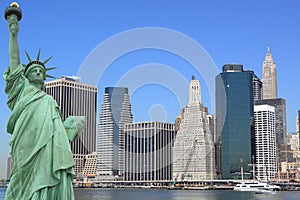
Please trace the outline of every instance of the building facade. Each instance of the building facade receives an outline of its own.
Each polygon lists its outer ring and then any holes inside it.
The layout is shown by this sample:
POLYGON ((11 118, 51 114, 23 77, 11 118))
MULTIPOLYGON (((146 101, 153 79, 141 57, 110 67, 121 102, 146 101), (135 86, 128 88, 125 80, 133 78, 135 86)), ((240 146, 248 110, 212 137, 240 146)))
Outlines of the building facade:
POLYGON ((127 123, 124 128, 125 134, 125 172, 124 181, 149 181, 168 180, 172 180, 172 163, 173 159, 172 148, 173 142, 175 135, 175 126, 176 125, 162 122, 140 122, 136 123, 127 123))
POLYGON ((176 135, 173 152, 174 153, 173 172, 173 180, 211 180, 216 177, 215 164, 215 151, 213 139, 213 134, 210 130, 210 126, 209 121, 211 121, 212 117, 208 117, 207 112, 208 109, 202 104, 200 82, 192 77, 190 84, 188 105, 183 110, 179 128, 176 135))
POLYGON ((286 104, 285 99, 281 98, 277 98, 275 99, 267 99, 255 101, 255 105, 266 105, 264 104, 270 105, 275 107, 275 126, 276 142, 276 146, 278 150, 278 157, 279 157, 278 161, 281 162, 285 162, 287 158, 286 157, 286 137, 287 133, 286 122, 286 104))
POLYGON ((275 107, 268 105, 254 105, 255 121, 255 133, 256 155, 256 163, 257 171, 256 169, 257 175, 261 180, 267 180, 274 179, 277 172, 277 157, 276 146, 275 123, 275 107))
POLYGON ((242 65, 231 64, 231 65, 223 65, 223 72, 216 77, 216 140, 217 160, 216 158, 218 177, 224 179, 241 179, 241 167, 243 167, 244 177, 246 178, 251 176, 249 164, 252 164, 253 158, 255 155, 255 141, 254 118, 253 84, 253 74, 248 71, 244 71, 242 65))
POLYGON ((94 177, 96 176, 97 168, 97 152, 93 152, 93 153, 86 155, 85 160, 86 160, 85 165, 83 171, 83 173, 82 174, 87 177, 94 177))
POLYGON ((81 174, 83 169, 85 160, 84 159, 85 155, 89 154, 96 151, 96 124, 97 102, 97 88, 98 87, 81 83, 79 77, 61 77, 61 78, 45 83, 46 87, 46 92, 53 97, 56 101, 61 110, 62 119, 65 120, 69 116, 86 116, 86 127, 79 137, 72 142, 71 143, 71 147, 74 157, 75 165, 74 170, 76 175, 81 174))
POLYGON ((276 64, 273 60, 273 58, 269 47, 265 56, 265 60, 263 61, 262 72, 262 80, 263 84, 262 89, 263 98, 261 99, 273 99, 277 98, 277 81, 276 68, 276 64))
POLYGON ((131 111, 130 97, 128 93, 128 88, 120 87, 105 87, 105 93, 103 97, 103 101, 101 109, 100 118, 98 128, 98 138, 97 151, 98 155, 97 168, 97 175, 100 180, 106 180, 121 179, 124 175, 124 146, 125 142, 124 133, 124 123, 131 123, 133 118, 131 111))
POLYGON ((296 131, 295 133, 290 133, 286 135, 286 140, 287 148, 286 150, 288 151, 287 154, 288 155, 287 160, 289 162, 299 162, 300 154, 300 146, 299 135, 296 131))
POLYGON ((263 99, 262 98, 262 81, 257 77, 253 71, 251 71, 251 72, 253 76, 253 99, 254 101, 259 100, 263 99))
POLYGON ((12 160, 11 153, 10 153, 7 159, 7 175, 6 179, 9 180, 10 180, 10 176, 12 168, 12 160))

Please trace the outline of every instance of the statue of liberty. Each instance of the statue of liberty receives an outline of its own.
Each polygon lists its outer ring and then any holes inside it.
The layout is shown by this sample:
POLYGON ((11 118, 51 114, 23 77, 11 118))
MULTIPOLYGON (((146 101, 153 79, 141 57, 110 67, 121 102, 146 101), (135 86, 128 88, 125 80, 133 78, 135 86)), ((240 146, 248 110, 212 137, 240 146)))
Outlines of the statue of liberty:
POLYGON ((45 93, 45 89, 44 82, 47 76, 47 71, 53 68, 44 67, 50 58, 43 62, 40 59, 40 50, 36 59, 32 60, 26 52, 29 63, 25 65, 20 64, 20 59, 18 43, 19 20, 21 19, 22 13, 17 3, 13 2, 5 11, 5 17, 8 22, 8 26, 10 33, 9 47, 10 65, 4 73, 4 78, 6 82, 5 92, 8 96, 7 104, 11 112, 10 116, 7 123, 7 132, 12 134, 10 142, 13 168, 11 173, 10 182, 6 194, 6 200, 50 200, 54 199, 59 200, 70 200, 74 199, 72 183, 74 172, 73 170, 74 162, 69 142, 79 135, 80 131, 85 127, 85 117, 68 117, 65 122, 62 121, 59 108, 53 97, 45 93))

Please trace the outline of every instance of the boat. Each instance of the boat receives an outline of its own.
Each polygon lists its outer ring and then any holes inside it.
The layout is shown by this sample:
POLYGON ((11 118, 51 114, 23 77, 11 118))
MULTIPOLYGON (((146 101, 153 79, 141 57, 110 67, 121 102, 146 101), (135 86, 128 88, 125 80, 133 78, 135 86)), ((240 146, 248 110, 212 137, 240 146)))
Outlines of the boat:
POLYGON ((277 190, 281 189, 280 188, 280 186, 275 185, 264 182, 254 181, 256 182, 243 182, 239 184, 236 185, 233 190, 236 191, 242 191, 257 192, 261 192, 261 193, 265 192, 269 192, 277 190))
POLYGON ((208 186, 186 186, 182 188, 185 190, 207 190, 211 188, 208 186))
MULTIPOLYGON (((258 176, 257 178, 259 179, 257 181, 251 181, 245 182, 243 178, 243 171, 242 158, 241 160, 241 173, 242 179, 241 183, 237 184, 236 185, 233 189, 235 191, 245 191, 261 193, 268 193, 273 192, 277 190, 280 190, 280 186, 274 185, 267 182, 264 182, 260 180, 258 176)), ((252 166, 254 167, 254 165, 252 166)), ((254 172, 254 168, 253 169, 254 172)))

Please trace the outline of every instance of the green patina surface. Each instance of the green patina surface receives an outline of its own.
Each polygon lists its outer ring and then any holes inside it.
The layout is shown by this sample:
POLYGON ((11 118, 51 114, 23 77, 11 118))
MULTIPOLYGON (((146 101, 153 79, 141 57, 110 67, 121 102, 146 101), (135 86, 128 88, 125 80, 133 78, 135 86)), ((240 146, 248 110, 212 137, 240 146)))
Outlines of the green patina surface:
POLYGON ((19 28, 18 20, 16 15, 12 14, 7 18, 10 35, 9 47, 10 61, 10 65, 4 73, 4 78, 6 82, 6 86, 5 91, 8 96, 7 104, 11 111, 11 114, 7 124, 7 132, 13 135, 10 142, 13 166, 10 183, 6 193, 6 200, 48 199, 67 200, 74 199, 72 184, 74 162, 69 142, 77 137, 85 126, 85 117, 68 117, 65 122, 62 121, 59 108, 52 96, 46 94, 44 90, 44 82, 46 75, 45 67, 40 64, 25 65, 20 64, 18 43, 17 39, 19 28), (26 70, 26 75, 24 72, 24 66, 26 70))

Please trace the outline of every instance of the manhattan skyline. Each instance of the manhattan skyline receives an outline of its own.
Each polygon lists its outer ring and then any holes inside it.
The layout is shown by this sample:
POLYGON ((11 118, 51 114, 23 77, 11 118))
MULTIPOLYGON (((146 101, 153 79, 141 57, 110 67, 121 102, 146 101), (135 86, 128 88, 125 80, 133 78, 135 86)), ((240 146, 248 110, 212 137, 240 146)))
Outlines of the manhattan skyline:
MULTIPOLYGON (((300 71, 296 59, 300 56, 299 24, 300 14, 297 9, 300 5, 297 0, 281 2, 267 1, 262 2, 255 0, 250 2, 230 1, 212 1, 208 2, 188 1, 184 2, 176 1, 132 1, 124 2, 120 0, 105 2, 93 0, 85 2, 61 1, 56 0, 47 2, 18 0, 18 2, 23 12, 23 18, 20 22, 19 41, 21 63, 27 63, 25 49, 33 58, 37 53, 38 49, 41 48, 41 60, 53 55, 53 59, 46 65, 58 68, 50 73, 56 77, 75 75, 90 53, 101 43, 111 37, 122 32, 145 27, 156 27, 173 30, 188 36, 204 48, 214 62, 220 73, 224 64, 233 63, 242 64, 246 70, 253 70, 258 77, 262 79, 262 67, 266 52, 269 46, 277 69, 277 80, 278 98, 286 98, 287 112, 287 124, 288 132, 294 132, 296 128, 296 120, 297 112, 300 108, 300 95, 294 90, 300 71)), ((214 102, 211 102, 208 87, 201 75, 189 62, 169 52, 150 48, 130 52, 113 61, 103 75, 97 85, 98 89, 98 106, 97 121, 99 117, 104 87, 115 87, 119 80, 131 70, 142 65, 156 63, 163 65, 181 75, 182 79, 175 82, 176 88, 181 88, 184 98, 180 101, 167 85, 161 85, 149 82, 140 86, 135 90, 127 85, 131 97, 132 111, 135 122, 154 120, 174 123, 176 116, 180 115, 180 109, 188 102, 188 89, 190 78, 193 74, 201 83, 203 104, 207 106, 210 114, 212 114, 214 102)), ((6 124, 10 112, 6 104, 7 96, 4 92, 5 83, 2 77, 0 83, 0 112, 2 116, 0 124, 0 178, 6 178, 6 162, 9 152, 9 144, 10 135, 6 133, 6 124)), ((2 16, 0 23, 0 45, 1 74, 9 64, 8 47, 9 32, 7 28, 7 23, 2 16)), ((3 11, 12 1, 5 0, 0 2, 0 7, 3 11)), ((146 79, 148 74, 140 74, 139 79, 146 79)), ((159 74, 159 69, 157 73, 162 80, 164 76, 159 74)))

